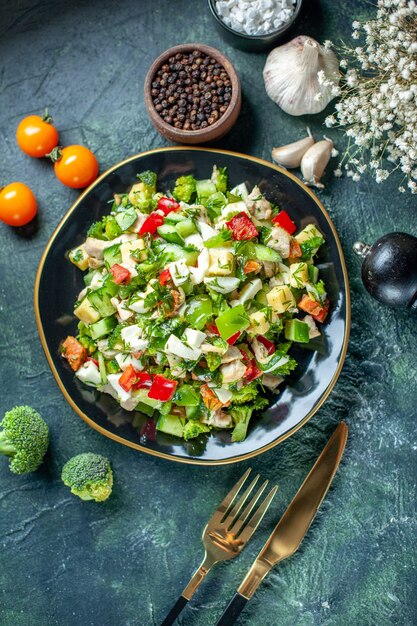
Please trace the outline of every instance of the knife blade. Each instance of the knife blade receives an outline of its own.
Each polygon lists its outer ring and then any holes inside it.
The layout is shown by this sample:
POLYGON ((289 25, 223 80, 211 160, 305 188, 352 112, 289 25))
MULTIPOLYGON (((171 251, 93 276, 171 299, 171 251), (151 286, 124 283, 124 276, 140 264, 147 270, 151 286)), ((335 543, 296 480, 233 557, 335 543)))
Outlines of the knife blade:
POLYGON ((256 559, 218 622, 216 626, 231 626, 235 621, 262 581, 272 568, 278 563, 294 554, 300 545, 312 522, 333 480, 343 454, 347 440, 348 428, 344 422, 340 422, 304 481, 256 559))

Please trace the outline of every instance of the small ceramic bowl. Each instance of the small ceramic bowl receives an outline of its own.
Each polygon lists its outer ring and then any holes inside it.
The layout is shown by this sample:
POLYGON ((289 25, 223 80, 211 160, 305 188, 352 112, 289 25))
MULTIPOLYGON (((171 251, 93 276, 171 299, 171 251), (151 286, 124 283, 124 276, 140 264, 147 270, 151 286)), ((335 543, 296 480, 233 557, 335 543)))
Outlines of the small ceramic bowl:
POLYGON ((216 141, 228 133, 237 120, 241 106, 241 88, 239 78, 235 69, 229 60, 218 50, 203 44, 193 43, 179 45, 168 49, 155 59, 147 73, 144 85, 144 94, 146 107, 150 118, 155 128, 165 137, 174 142, 184 144, 201 144, 216 141), (232 96, 226 111, 213 125, 197 130, 188 130, 178 129, 164 121, 155 108, 151 93, 152 83, 158 69, 166 62, 168 58, 178 53, 188 53, 197 50, 215 59, 224 67, 232 83, 232 96))
POLYGON ((226 41, 232 45, 245 51, 252 52, 264 51, 278 44, 292 29, 300 13, 303 4, 303 0, 296 0, 294 13, 288 22, 284 23, 280 28, 269 33, 261 35, 249 35, 235 30, 226 25, 218 13, 216 7, 216 0, 208 0, 209 7, 214 18, 218 29, 220 33, 226 41))

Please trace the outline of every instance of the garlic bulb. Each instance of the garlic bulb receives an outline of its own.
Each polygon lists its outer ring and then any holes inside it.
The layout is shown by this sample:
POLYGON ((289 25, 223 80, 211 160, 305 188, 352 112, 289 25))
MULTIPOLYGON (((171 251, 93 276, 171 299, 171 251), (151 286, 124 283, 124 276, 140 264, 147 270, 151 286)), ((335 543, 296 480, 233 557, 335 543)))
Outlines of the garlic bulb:
POLYGON ((311 134, 309 129, 307 128, 308 136, 302 139, 284 146, 278 147, 272 149, 272 159, 278 164, 288 168, 294 168, 299 167, 303 156, 308 149, 314 144, 314 139, 311 134))
POLYGON ((319 188, 324 188, 324 185, 319 182, 329 161, 333 150, 333 142, 327 138, 324 139, 316 143, 308 149, 302 158, 301 163, 301 170, 306 184, 318 187, 319 188))
POLYGON ((297 116, 307 114, 317 113, 323 110, 335 95, 331 87, 325 86, 319 83, 318 73, 322 71, 327 79, 329 79, 337 86, 340 79, 338 59, 332 50, 324 48, 315 40, 306 36, 298 36, 288 43, 272 50, 267 59, 263 72, 266 90, 270 98, 283 109, 286 113, 297 116))

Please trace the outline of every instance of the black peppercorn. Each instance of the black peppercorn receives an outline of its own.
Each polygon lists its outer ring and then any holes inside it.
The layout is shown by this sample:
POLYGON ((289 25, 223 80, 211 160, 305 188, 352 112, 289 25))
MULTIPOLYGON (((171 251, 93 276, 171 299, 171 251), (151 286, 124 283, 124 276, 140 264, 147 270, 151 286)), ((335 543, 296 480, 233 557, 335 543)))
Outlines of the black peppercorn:
POLYGON ((224 67, 214 59, 197 50, 187 54, 178 53, 167 60, 157 71, 153 80, 151 92, 155 109, 167 123, 172 125, 176 128, 190 131, 206 128, 216 123, 226 111, 230 103, 232 92, 231 81, 224 67))

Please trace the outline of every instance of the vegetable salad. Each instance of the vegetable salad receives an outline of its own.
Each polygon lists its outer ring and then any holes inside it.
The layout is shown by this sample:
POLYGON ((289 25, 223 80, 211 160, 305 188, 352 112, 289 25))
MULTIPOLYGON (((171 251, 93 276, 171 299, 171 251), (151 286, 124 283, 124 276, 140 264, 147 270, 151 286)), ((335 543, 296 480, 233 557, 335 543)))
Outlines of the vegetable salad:
POLYGON ((251 415, 269 405, 264 391, 277 392, 282 380, 298 365, 289 352, 292 343, 306 344, 321 334, 317 324, 324 323, 330 303, 313 258, 325 239, 313 223, 299 231, 287 213, 270 203, 255 186, 250 192, 244 183, 230 190, 226 168, 214 166, 211 179, 197 180, 191 175, 179 177, 171 193, 157 192, 157 175, 150 171, 142 172, 128 194, 115 194, 110 213, 89 228, 85 242, 69 252, 69 260, 86 273, 84 277, 85 287, 78 296, 73 313, 79 320, 77 337, 68 336, 62 344, 62 353, 80 381, 114 397, 124 409, 158 417, 156 429, 188 440, 213 429, 231 429, 232 442, 245 439, 251 415))

